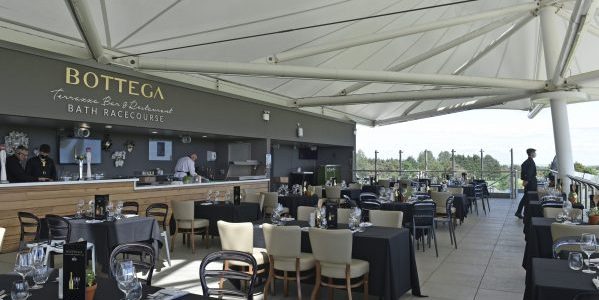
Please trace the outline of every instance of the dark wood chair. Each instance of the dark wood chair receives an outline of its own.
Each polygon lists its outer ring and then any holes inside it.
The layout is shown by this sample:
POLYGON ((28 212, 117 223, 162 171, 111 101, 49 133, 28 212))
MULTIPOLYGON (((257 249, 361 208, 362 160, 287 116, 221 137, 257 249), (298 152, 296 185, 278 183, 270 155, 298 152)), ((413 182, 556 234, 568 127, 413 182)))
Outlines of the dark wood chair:
POLYGON ((156 260, 156 255, 154 249, 149 245, 142 243, 128 243, 116 246, 112 251, 110 257, 110 271, 113 278, 114 278, 118 265, 124 259, 119 259, 119 254, 127 260, 131 260, 132 261, 136 271, 141 271, 146 277, 145 281, 147 286, 151 286, 152 278, 156 260), (127 255, 132 253, 135 253, 139 258, 139 260, 131 259, 127 255))
POLYGON ((18 249, 21 250, 25 247, 27 243, 39 241, 41 225, 40 220, 35 214, 28 212, 18 212, 18 217, 20 224, 20 236, 19 240, 20 244, 18 249))
POLYGON ((238 251, 225 250, 214 252, 209 254, 202 260, 200 268, 200 281, 204 295, 211 297, 219 297, 226 296, 239 297, 247 299, 253 299, 253 292, 257 274, 257 263, 255 259, 251 254, 238 251), (239 280, 248 282, 246 289, 243 291, 218 288, 210 288, 208 285, 208 278, 214 278, 218 280, 222 283, 225 279, 239 280), (229 269, 207 269, 207 266, 212 263, 222 263, 234 261, 249 266, 250 272, 241 271, 229 269))
POLYGON ((138 202, 132 201, 127 201, 123 203, 123 206, 121 212, 123 214, 130 214, 139 215, 139 206, 138 202))
POLYGON ((170 252, 168 240, 170 232, 168 224, 169 220, 169 206, 164 203, 154 203, 149 205, 146 209, 146 217, 151 217, 156 219, 160 227, 161 231, 161 235, 163 239, 165 251, 166 251, 167 261, 170 267, 171 263, 170 252))

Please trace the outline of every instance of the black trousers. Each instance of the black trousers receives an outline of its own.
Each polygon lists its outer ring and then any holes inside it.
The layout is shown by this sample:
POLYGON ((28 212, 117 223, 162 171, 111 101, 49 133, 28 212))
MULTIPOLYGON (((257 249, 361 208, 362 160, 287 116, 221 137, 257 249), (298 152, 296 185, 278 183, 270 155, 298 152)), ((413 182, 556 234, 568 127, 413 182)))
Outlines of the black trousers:
POLYGON ((516 213, 515 211, 515 215, 517 215, 522 216, 522 212, 524 208, 524 207, 528 202, 527 191, 524 191, 524 194, 520 201, 516 213))

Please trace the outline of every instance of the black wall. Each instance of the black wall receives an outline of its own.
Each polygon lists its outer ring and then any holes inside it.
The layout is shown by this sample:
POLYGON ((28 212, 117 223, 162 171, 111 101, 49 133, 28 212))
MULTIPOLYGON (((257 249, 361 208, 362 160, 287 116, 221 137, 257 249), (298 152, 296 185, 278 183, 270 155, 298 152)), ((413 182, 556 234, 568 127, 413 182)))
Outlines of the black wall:
POLYGON ((341 165, 341 180, 352 181, 352 169, 353 147, 340 147, 318 146, 318 160, 305 160, 299 159, 299 154, 297 146, 289 145, 283 145, 279 144, 273 147, 272 151, 273 159, 273 164, 272 177, 282 177, 289 176, 290 173, 296 171, 299 166, 304 171, 317 173, 319 165, 341 165))

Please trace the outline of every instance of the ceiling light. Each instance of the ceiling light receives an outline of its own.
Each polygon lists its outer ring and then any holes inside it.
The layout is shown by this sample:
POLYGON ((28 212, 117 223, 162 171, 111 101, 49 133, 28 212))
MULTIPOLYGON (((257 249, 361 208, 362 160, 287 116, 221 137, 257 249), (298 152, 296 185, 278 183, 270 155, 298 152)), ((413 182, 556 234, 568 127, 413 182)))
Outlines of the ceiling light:
POLYGON ((154 131, 156 130, 150 132, 153 134, 158 134, 158 131, 154 131))
POLYGON ((202 138, 207 138, 209 136, 203 135, 202 138))
POLYGON ((107 129, 110 129, 114 126, 110 125, 105 125, 106 130, 107 129))

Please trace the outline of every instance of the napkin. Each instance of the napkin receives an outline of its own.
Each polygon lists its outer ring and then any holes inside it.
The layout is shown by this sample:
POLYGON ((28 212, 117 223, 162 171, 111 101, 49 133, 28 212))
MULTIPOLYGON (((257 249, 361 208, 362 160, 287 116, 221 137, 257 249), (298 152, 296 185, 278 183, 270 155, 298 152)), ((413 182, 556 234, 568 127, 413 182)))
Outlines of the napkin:
POLYGON ((181 290, 169 289, 163 289, 149 296, 148 298, 158 298, 161 300, 171 300, 179 298, 185 295, 189 294, 189 292, 181 290))
POLYGON ((596 288, 599 289, 599 278, 593 278, 592 281, 596 288))

